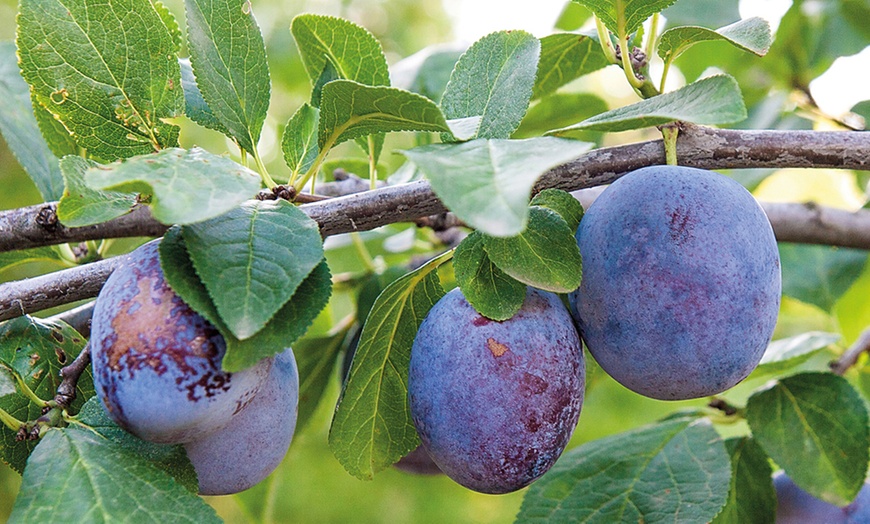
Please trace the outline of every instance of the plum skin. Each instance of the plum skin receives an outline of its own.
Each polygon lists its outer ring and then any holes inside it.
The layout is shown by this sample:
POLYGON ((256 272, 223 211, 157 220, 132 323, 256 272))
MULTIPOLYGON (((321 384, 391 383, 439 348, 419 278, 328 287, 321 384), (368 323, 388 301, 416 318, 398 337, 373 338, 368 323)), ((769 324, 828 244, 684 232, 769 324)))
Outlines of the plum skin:
POLYGON ((627 388, 654 399, 673 400, 703 397, 727 390, 748 376, 760 360, 773 333, 780 304, 781 282, 779 256, 773 231, 764 212, 748 191, 731 179, 709 171, 675 166, 656 166, 637 170, 617 180, 590 206, 576 233, 583 261, 583 279, 580 288, 570 295, 572 313, 590 352, 605 371, 627 388))
POLYGON ((787 476, 780 471, 772 478, 777 495, 777 503, 776 524, 857 524, 870 522, 870 484, 865 483, 854 500, 848 505, 842 508, 828 503, 814 497, 799 487, 787 476))
POLYGON ((270 359, 264 359, 252 367, 237 373, 224 373, 219 366, 225 352, 225 341, 215 328, 183 302, 165 283, 159 261, 158 241, 153 241, 131 252, 128 260, 112 273, 98 296, 94 310, 90 343, 95 388, 102 403, 110 417, 123 428, 141 438, 152 442, 172 444, 187 442, 225 426, 254 396, 264 382, 272 364, 270 359))
POLYGON ((529 287, 523 306, 515 316, 504 322, 491 321, 477 313, 457 288, 440 299, 422 322, 412 347, 408 387, 411 415, 426 451, 442 471, 459 484, 476 491, 494 494, 511 492, 526 486, 546 472, 561 454, 577 423, 584 396, 585 363, 580 340, 567 311, 556 295, 529 287))
POLYGON ((242 411, 236 414, 227 426, 199 439, 183 444, 197 474, 200 495, 227 495, 246 490, 263 480, 276 469, 286 455, 294 435, 298 412, 299 379, 297 366, 292 350, 288 349, 275 356, 270 373, 265 383, 252 400, 242 411))

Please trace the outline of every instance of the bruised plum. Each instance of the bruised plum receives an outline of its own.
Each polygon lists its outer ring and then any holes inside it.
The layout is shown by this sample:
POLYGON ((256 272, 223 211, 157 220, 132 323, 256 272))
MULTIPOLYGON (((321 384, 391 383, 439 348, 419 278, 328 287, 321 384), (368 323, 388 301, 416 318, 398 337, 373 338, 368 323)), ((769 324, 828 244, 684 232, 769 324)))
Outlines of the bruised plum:
POLYGON ((796 485, 788 476, 781 472, 774 476, 773 480, 777 495, 776 524, 858 524, 870 522, 870 484, 865 484, 859 492, 856 498, 848 505, 842 508, 828 503, 814 497, 796 485))
POLYGON ((704 170, 672 166, 658 166, 633 171, 615 182, 590 206, 576 233, 583 260, 583 278, 580 288, 570 295, 572 310, 589 351, 605 371, 624 386, 643 395, 662 400, 690 399, 720 393, 741 381, 757 366, 773 333, 780 302, 781 286, 780 265, 776 241, 767 217, 752 195, 736 182, 724 176, 704 170))
POLYGON ((299 378, 295 358, 290 348, 275 357, 270 373, 265 383, 250 403, 225 427, 202 438, 186 443, 184 447, 197 473, 200 495, 223 495, 235 493, 248 489, 266 478, 281 462, 288 450, 294 434, 298 411, 299 378))
POLYGON ((225 341, 215 328, 186 305, 167 285, 160 267, 157 240, 135 250, 124 264, 113 272, 99 294, 94 310, 90 340, 95 388, 110 417, 122 427, 145 440, 160 443, 180 443, 189 441, 228 425, 234 413, 243 409, 265 381, 272 363, 266 358, 254 366, 238 373, 226 373, 219 367, 225 351, 225 341))
POLYGON ((541 476, 552 466, 568 442, 579 417, 585 385, 585 364, 579 337, 564 306, 555 294, 529 288, 523 306, 515 316, 503 322, 492 321, 478 314, 457 288, 449 292, 432 308, 422 323, 413 344, 408 385, 411 414, 425 449, 441 470, 459 484, 479 492, 497 494, 518 490, 541 476))

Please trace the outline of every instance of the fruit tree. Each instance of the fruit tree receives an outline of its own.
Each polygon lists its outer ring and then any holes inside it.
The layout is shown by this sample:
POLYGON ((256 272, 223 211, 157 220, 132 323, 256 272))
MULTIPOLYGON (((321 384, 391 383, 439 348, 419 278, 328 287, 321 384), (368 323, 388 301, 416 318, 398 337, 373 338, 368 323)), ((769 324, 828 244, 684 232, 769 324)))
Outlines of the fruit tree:
MULTIPOLYGON (((464 42, 452 37, 448 11, 457 4, 408 0, 0 0, 0 179, 0 506, 0 518, 15 522, 683 522, 687 523, 870 522, 866 483, 870 454, 870 132, 870 90, 841 112, 819 93, 820 77, 870 47, 870 0, 794 0, 781 17, 750 17, 748 2, 703 0, 565 0, 545 34, 519 24, 464 42)), ((853 66, 836 103, 867 82, 867 70, 853 66)), ((497 8, 531 16, 536 5, 505 1, 497 8)))

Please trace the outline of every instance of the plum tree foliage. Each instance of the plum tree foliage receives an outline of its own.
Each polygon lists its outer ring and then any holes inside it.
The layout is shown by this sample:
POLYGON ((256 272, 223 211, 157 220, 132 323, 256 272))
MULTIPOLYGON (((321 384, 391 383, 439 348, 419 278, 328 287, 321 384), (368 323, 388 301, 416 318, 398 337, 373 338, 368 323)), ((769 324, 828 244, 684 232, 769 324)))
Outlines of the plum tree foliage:
MULTIPOLYGON (((252 489, 285 460, 295 434, 311 430, 334 388, 340 390, 326 439, 333 457, 351 476, 368 481, 391 466, 438 468, 462 486, 489 494, 516 491, 517 522, 760 522, 806 510, 859 515, 870 457, 868 346, 870 268, 866 251, 778 242, 754 196, 776 185, 773 168, 717 173, 679 165, 762 167, 810 166, 817 132, 800 134, 803 156, 753 143, 751 133, 727 156, 697 146, 687 158, 679 140, 711 126, 781 130, 834 126, 857 129, 870 101, 843 117, 823 113, 810 94, 809 84, 836 59, 870 46, 868 1, 793 2, 774 34, 761 18, 739 19, 736 0, 568 0, 553 34, 539 38, 517 27, 494 32, 465 48, 433 46, 399 62, 395 39, 346 18, 302 12, 265 35, 254 16, 267 8, 256 0, 105 0, 20 0, 14 42, 0 42, 0 133, 46 204, 4 212, 4 225, 0 270, 37 260, 69 268, 33 277, 33 265, 5 277, 31 277, 1 285, 0 380, 0 459, 21 476, 20 489, 0 506, 13 522, 219 521, 220 503, 197 496, 243 492, 268 521, 281 485, 252 489), (634 149, 639 158, 623 158, 601 144, 622 140, 621 130, 664 139, 653 147, 667 165, 644 168, 651 142, 634 149), (588 77, 605 68, 621 73, 635 100, 590 92, 588 77), (588 210, 566 190, 611 183, 588 210), (69 312, 39 311, 98 295, 95 303, 69 312), (307 82, 304 96, 288 96, 287 85, 297 74, 307 82), (645 399, 696 399, 679 405, 645 399), (786 472, 773 482, 770 461, 786 472), (667 90, 678 71, 685 86, 667 90), (595 162, 621 166, 586 171, 595 162), (424 203, 405 197, 430 192, 424 203)), ((867 175, 844 171, 855 201, 867 175)), ((841 168, 844 150, 819 162, 841 168)), ((403 24, 388 24, 400 40, 410 37, 403 24)))

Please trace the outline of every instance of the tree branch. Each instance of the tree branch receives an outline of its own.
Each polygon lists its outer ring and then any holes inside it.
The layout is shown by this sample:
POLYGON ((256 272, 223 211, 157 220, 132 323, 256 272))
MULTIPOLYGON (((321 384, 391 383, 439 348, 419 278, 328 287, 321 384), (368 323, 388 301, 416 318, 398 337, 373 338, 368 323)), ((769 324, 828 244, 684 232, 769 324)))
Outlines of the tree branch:
MULTIPOLYGON (((678 138, 678 155, 682 165, 711 169, 808 167, 870 170, 870 132, 756 131, 722 130, 686 125, 678 138)), ((419 181, 302 205, 301 209, 319 224, 324 237, 341 233, 370 230, 391 223, 415 220, 447 211, 426 181, 419 181)), ((108 275, 122 261, 119 257, 20 281, 0 284, 0 320, 96 296, 108 275)), ((778 239, 784 241, 826 244, 870 249, 870 211, 847 212, 806 204, 764 204, 778 239)), ((58 224, 56 232, 48 232, 36 220, 42 205, 0 213, 0 251, 68 242, 127 236, 157 236, 167 229, 141 210, 98 226, 68 229, 58 224)), ((656 140, 596 150, 546 173, 537 184, 535 191, 552 186, 571 191, 610 183, 623 174, 641 167, 665 163, 662 140, 656 140)))
POLYGON ((860 335, 851 347, 847 349, 845 353, 836 361, 832 362, 830 366, 833 372, 839 375, 844 375, 848 369, 856 364, 861 354, 866 352, 870 352, 870 328, 866 328, 860 335))
MULTIPOLYGON (((678 139, 677 151, 681 165, 710 169, 811 167, 870 170, 870 132, 758 131, 726 130, 684 125, 678 139)), ((324 237, 341 233, 369 230, 390 223, 410 221, 446 211, 426 181, 421 181, 303 205, 299 207, 319 223, 324 237)), ((167 227, 155 221, 145 208, 106 223, 82 228, 66 228, 55 221, 53 230, 48 230, 39 217, 57 208, 55 202, 0 213, 0 252, 70 242, 136 236, 160 236, 167 227)), ((537 184, 535 191, 552 187, 571 191, 610 183, 623 174, 645 166, 664 164, 665 156, 661 139, 639 143, 594 150, 545 174, 537 184)))

